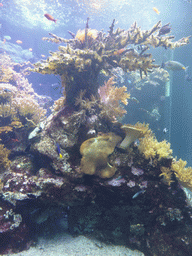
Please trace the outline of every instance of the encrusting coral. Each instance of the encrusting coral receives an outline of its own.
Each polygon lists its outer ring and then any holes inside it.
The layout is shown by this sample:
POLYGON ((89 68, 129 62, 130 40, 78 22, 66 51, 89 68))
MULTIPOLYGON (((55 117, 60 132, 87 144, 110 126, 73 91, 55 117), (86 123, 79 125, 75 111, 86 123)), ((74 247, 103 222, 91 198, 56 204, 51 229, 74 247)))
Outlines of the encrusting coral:
POLYGON ((58 43, 67 43, 67 46, 60 46, 58 52, 50 52, 51 56, 46 60, 36 63, 33 71, 43 74, 55 74, 61 76, 62 84, 66 98, 66 104, 74 105, 75 100, 79 95, 81 91, 86 91, 85 97, 90 99, 92 95, 96 96, 98 93, 98 75, 101 70, 108 72, 113 68, 120 67, 125 71, 132 71, 139 70, 142 78, 142 73, 147 74, 147 72, 159 66, 155 64, 151 54, 147 54, 145 53, 149 46, 158 47, 160 46, 171 49, 185 45, 189 43, 189 37, 184 38, 176 42, 172 42, 173 36, 158 36, 158 32, 161 27, 161 21, 154 25, 152 29, 144 31, 134 23, 129 30, 125 30, 118 28, 114 31, 114 19, 107 34, 102 31, 97 31, 89 28, 88 19, 84 30, 78 31, 76 35, 70 32, 73 38, 71 39, 65 39, 50 33, 52 38, 43 38, 43 40, 58 43), (140 53, 135 50, 131 45, 139 45, 142 49, 140 53), (126 47, 131 46, 131 48, 126 47))
POLYGON ((97 175, 101 177, 102 178, 109 178, 113 176, 115 174, 116 170, 115 166, 110 166, 108 156, 113 153, 115 147, 122 139, 121 137, 114 134, 115 133, 110 133, 108 134, 104 134, 101 136, 89 139, 83 142, 80 148, 80 152, 82 156, 80 168, 83 173, 91 175, 97 175))

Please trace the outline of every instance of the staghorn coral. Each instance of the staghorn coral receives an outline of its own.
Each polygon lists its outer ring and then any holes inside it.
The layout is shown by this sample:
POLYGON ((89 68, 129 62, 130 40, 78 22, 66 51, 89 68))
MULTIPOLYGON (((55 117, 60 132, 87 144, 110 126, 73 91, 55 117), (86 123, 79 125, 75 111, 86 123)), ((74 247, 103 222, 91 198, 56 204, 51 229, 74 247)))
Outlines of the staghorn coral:
POLYGON ((128 104, 127 98, 128 100, 130 98, 130 94, 126 92, 127 90, 128 89, 124 86, 119 88, 112 85, 115 84, 114 79, 114 77, 112 77, 106 82, 105 82, 104 86, 99 87, 98 92, 99 92, 100 100, 101 104, 102 102, 102 108, 101 115, 106 115, 112 119, 116 118, 117 117, 122 117, 125 113, 126 115, 126 111, 120 104, 120 102, 126 105, 128 104))
POLYGON ((183 186, 189 188, 192 192, 192 167, 185 167, 187 163, 187 162, 180 159, 179 160, 173 159, 171 167, 171 171, 172 170, 179 181, 183 186))
POLYGON ((172 156, 172 151, 170 148, 170 143, 169 143, 165 140, 158 142, 155 136, 151 131, 150 128, 146 133, 144 138, 140 139, 140 142, 138 148, 140 152, 141 153, 145 155, 143 156, 147 159, 158 158, 158 162, 159 161, 163 158, 168 158, 172 156))
POLYGON ((81 160, 81 165, 80 167, 82 172, 86 174, 93 175, 97 175, 101 177, 102 178, 108 178, 112 177, 115 173, 116 172, 116 168, 115 167, 110 165, 109 162, 108 156, 113 153, 115 147, 122 139, 121 137, 114 134, 114 133, 110 133, 108 134, 104 134, 104 135, 89 139, 83 142, 80 148, 80 152, 83 156, 81 160))
POLYGON ((137 26, 136 21, 129 30, 125 30, 118 28, 114 31, 114 20, 109 29, 108 33, 106 34, 102 31, 97 31, 88 27, 88 19, 84 30, 79 30, 76 35, 70 32, 73 38, 68 40, 50 33, 51 38, 43 38, 43 40, 59 43, 67 43, 67 46, 60 46, 58 52, 50 52, 51 56, 46 60, 36 63, 33 71, 43 74, 56 74, 61 76, 62 84, 66 98, 66 103, 70 105, 75 103, 75 99, 79 96, 80 91, 86 90, 86 98, 90 99, 92 95, 97 96, 98 90, 98 84, 97 80, 99 72, 102 70, 109 72, 112 68, 121 67, 125 71, 134 71, 139 70, 142 78, 143 71, 147 76, 147 72, 159 66, 154 64, 154 61, 151 54, 147 54, 145 53, 149 46, 157 47, 161 46, 167 48, 174 48, 189 44, 189 37, 180 40, 176 42, 172 42, 173 36, 158 36, 158 33, 161 27, 161 23, 160 21, 149 30, 143 31, 137 26), (134 44, 143 47, 143 48, 139 54, 133 47, 134 44))
POLYGON ((11 150, 6 149, 3 144, 0 144, 0 173, 6 170, 6 168, 8 168, 10 164, 10 162, 8 158, 10 151, 11 150))

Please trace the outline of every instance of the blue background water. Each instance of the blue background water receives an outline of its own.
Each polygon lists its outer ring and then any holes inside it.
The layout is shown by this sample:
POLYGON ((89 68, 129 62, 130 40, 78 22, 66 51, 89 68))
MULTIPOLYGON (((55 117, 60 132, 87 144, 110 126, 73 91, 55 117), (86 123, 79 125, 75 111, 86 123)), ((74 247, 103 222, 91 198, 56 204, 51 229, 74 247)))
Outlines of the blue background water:
MULTIPOLYGON (((137 0, 66 0, 0 0, 3 6, 0 6, 0 39, 2 40, 5 35, 11 36, 11 40, 6 42, 5 46, 15 50, 15 61, 20 61, 29 59, 33 63, 41 59, 42 54, 48 57, 50 49, 52 51, 57 50, 58 46, 41 40, 42 37, 47 37, 49 32, 65 38, 71 38, 67 31, 69 30, 75 33, 79 28, 84 29, 87 17, 90 17, 89 27, 108 32, 107 31, 113 19, 116 18, 116 27, 120 27, 126 29, 135 21, 144 29, 149 29, 160 19, 163 25, 171 21, 172 33, 178 39, 192 34, 192 20, 191 16, 192 10, 192 4, 186 0, 155 1, 137 0), (54 18, 59 20, 55 23, 47 20, 44 16, 45 13, 50 13, 54 18), (160 12, 159 16, 153 11, 152 7, 157 7, 160 12), (20 40, 23 42, 19 47, 15 41, 20 40), (32 53, 28 50, 32 47, 32 53)), ((184 72, 173 72, 171 100, 168 105, 167 114, 170 110, 171 116, 167 124, 169 131, 169 137, 173 150, 174 156, 187 160, 189 165, 192 166, 192 157, 191 159, 192 146, 192 82, 187 82, 184 78, 184 72)), ((55 100, 61 96, 60 78, 52 75, 43 75, 32 73, 28 78, 37 93, 50 96, 55 100)), ((173 51, 173 59, 182 63, 192 71, 192 44, 173 51)), ((157 64, 170 58, 170 50, 160 49, 151 50, 157 64)), ((127 115, 126 120, 130 120, 127 115)))

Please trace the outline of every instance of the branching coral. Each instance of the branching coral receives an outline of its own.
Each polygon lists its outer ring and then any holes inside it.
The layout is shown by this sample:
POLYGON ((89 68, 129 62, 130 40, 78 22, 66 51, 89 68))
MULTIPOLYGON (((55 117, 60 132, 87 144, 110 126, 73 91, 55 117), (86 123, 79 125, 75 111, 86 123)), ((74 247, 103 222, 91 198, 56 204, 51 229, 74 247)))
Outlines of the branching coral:
POLYGON ((170 143, 169 143, 165 140, 158 142, 154 134, 153 134, 150 129, 146 134, 144 138, 140 139, 140 142, 138 148, 141 153, 143 153, 146 159, 151 159, 157 157, 158 157, 159 162, 162 158, 167 158, 172 156, 172 151, 170 148, 170 143))
POLYGON ((10 151, 5 148, 4 145, 0 144, 0 173, 4 171, 5 171, 5 169, 9 167, 10 162, 8 158, 10 151))
POLYGON ((115 67, 121 67, 126 71, 132 71, 139 70, 142 77, 142 72, 146 73, 159 65, 155 65, 151 55, 145 53, 149 46, 171 48, 179 47, 189 43, 189 37, 180 40, 176 42, 172 42, 173 36, 159 36, 158 33, 161 27, 161 22, 156 23, 151 30, 143 31, 134 23, 129 30, 125 30, 118 28, 114 31, 114 20, 109 29, 108 34, 106 34, 102 31, 98 31, 89 28, 87 19, 86 28, 83 30, 79 30, 76 35, 70 32, 73 38, 68 40, 57 36, 53 34, 50 34, 52 38, 43 38, 43 40, 59 43, 67 43, 67 47, 60 46, 58 52, 51 52, 51 56, 46 60, 36 63, 33 71, 43 74, 57 74, 61 76, 67 105, 73 104, 81 91, 86 90, 86 94, 85 97, 90 99, 91 95, 97 96, 98 87, 97 78, 99 73, 102 69, 108 72, 115 67), (142 49, 139 54, 131 45, 139 45, 142 49))

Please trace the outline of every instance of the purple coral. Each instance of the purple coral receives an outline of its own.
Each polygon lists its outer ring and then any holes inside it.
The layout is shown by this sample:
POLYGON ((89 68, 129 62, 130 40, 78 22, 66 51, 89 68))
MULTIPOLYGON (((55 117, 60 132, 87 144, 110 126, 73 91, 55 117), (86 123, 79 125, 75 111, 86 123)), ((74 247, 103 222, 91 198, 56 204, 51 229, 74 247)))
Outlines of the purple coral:
POLYGON ((143 175, 144 173, 144 171, 142 169, 138 168, 136 168, 132 166, 131 169, 132 174, 136 175, 137 176, 143 175))

